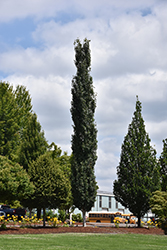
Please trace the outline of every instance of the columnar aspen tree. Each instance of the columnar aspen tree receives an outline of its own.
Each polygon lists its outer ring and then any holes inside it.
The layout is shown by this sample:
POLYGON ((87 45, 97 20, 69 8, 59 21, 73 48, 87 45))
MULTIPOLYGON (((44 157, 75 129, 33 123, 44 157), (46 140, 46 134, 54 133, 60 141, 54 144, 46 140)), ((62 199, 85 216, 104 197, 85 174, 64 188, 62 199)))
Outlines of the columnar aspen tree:
POLYGON ((86 212, 91 210, 91 208, 94 204, 96 198, 97 188, 97 184, 95 179, 94 166, 97 159, 96 151, 97 149, 97 131, 94 116, 96 105, 96 99, 93 86, 93 81, 90 75, 91 55, 90 56, 89 40, 85 39, 83 45, 81 43, 79 39, 77 39, 74 44, 75 48, 75 65, 77 69, 77 72, 72 81, 72 94, 71 111, 73 123, 72 148, 73 157, 72 164, 72 176, 71 180, 73 199, 74 205, 78 208, 83 212, 83 226, 86 226, 86 212))
POLYGON ((140 223, 141 217, 147 213, 150 208, 150 203, 149 203, 152 192, 153 192, 159 188, 160 181, 159 180, 159 166, 156 157, 156 152, 151 146, 149 137, 145 129, 144 121, 141 114, 141 104, 137 97, 136 106, 136 110, 134 113, 131 124, 129 125, 128 132, 124 139, 121 152, 120 162, 117 168, 117 172, 118 180, 115 180, 114 185, 114 194, 117 201, 130 210, 138 219, 138 227, 140 227, 140 223))

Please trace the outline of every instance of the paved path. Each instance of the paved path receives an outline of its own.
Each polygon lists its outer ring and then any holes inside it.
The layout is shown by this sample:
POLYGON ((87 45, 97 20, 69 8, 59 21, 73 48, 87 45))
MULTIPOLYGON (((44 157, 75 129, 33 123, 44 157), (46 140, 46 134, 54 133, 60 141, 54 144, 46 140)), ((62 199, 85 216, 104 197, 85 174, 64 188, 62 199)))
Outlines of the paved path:
MULTIPOLYGON (((115 227, 115 224, 113 223, 94 223, 90 222, 92 223, 88 222, 86 224, 87 226, 102 227, 115 227)), ((120 222, 119 227, 137 227, 137 224, 129 224, 121 223, 120 222)))

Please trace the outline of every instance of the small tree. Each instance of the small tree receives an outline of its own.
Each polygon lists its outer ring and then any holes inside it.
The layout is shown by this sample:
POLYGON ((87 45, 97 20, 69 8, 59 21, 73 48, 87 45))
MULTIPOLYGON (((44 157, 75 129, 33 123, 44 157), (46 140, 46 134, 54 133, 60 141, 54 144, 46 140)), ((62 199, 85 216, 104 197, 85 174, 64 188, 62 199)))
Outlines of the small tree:
POLYGON ((65 204, 69 194, 71 186, 70 185, 70 181, 63 173, 59 166, 55 164, 50 155, 46 154, 41 156, 37 159, 38 160, 32 162, 29 167, 29 170, 28 170, 31 180, 35 186, 35 190, 34 194, 31 198, 31 206, 34 207, 41 209, 43 208, 43 226, 45 226, 45 208, 59 208, 63 203, 65 204))
POLYGON ((150 204, 152 209, 152 212, 156 214, 158 216, 159 220, 160 226, 164 231, 165 234, 167 234, 167 192, 161 191, 155 191, 153 194, 153 195, 150 200, 150 204))
POLYGON ((91 60, 89 44, 89 40, 85 39, 83 45, 82 45, 78 39, 74 42, 75 48, 75 63, 77 70, 76 76, 73 77, 72 84, 72 93, 71 112, 74 125, 73 127, 74 133, 72 136, 72 151, 73 155, 72 166, 72 176, 71 180, 72 190, 74 205, 78 208, 83 212, 83 226, 87 226, 86 225, 85 215, 86 211, 90 211, 92 206, 93 206, 96 198, 97 186, 96 179, 95 181, 94 167, 97 157, 96 153, 97 147, 97 131, 95 123, 94 116, 96 105, 96 101, 93 86, 93 81, 90 75, 90 69, 91 60))
POLYGON ((140 227, 140 221, 142 216, 149 210, 150 206, 149 202, 152 192, 158 189, 160 184, 159 177, 159 166, 156 157, 156 152, 151 146, 149 137, 145 130, 144 121, 141 114, 141 104, 137 97, 136 106, 136 110, 132 119, 132 122, 129 126, 128 133, 125 137, 124 141, 122 145, 121 155, 120 162, 117 168, 117 172, 118 180, 115 180, 114 185, 114 193, 116 200, 129 209, 138 219, 138 227, 140 227))
MULTIPOLYGON (((63 172, 66 178, 70 181, 71 181, 71 162, 72 156, 70 155, 69 157, 65 151, 62 155, 62 151, 61 148, 57 146, 53 141, 49 146, 49 151, 48 149, 47 153, 53 160, 55 165, 58 165, 63 172)), ((68 211, 68 214, 70 210, 71 211, 73 203, 72 193, 70 187, 68 198, 67 196, 66 203, 63 203, 60 209, 68 211)))

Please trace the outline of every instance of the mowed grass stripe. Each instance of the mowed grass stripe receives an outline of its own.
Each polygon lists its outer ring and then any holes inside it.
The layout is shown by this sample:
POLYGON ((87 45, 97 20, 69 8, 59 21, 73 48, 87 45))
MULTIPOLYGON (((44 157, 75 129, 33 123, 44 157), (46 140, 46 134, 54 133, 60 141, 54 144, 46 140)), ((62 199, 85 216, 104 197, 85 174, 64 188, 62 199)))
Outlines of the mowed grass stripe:
POLYGON ((161 249, 167 250, 167 236, 159 235, 152 235, 130 234, 37 234, 39 235, 31 234, 25 235, 0 235, 0 250, 22 250, 27 249, 36 250, 40 249, 41 250, 53 249, 70 250, 77 250, 81 249, 90 250, 134 250, 134 249, 139 250, 156 250, 161 249))

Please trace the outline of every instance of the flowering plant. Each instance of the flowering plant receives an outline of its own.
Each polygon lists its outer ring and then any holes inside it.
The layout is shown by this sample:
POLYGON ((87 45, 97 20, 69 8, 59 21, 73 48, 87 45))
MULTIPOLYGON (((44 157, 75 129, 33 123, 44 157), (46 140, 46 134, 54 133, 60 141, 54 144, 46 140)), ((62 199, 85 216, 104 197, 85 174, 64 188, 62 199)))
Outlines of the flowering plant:
POLYGON ((114 219, 114 221, 113 221, 115 225, 115 227, 119 228, 119 223, 120 223, 118 219, 114 219))

